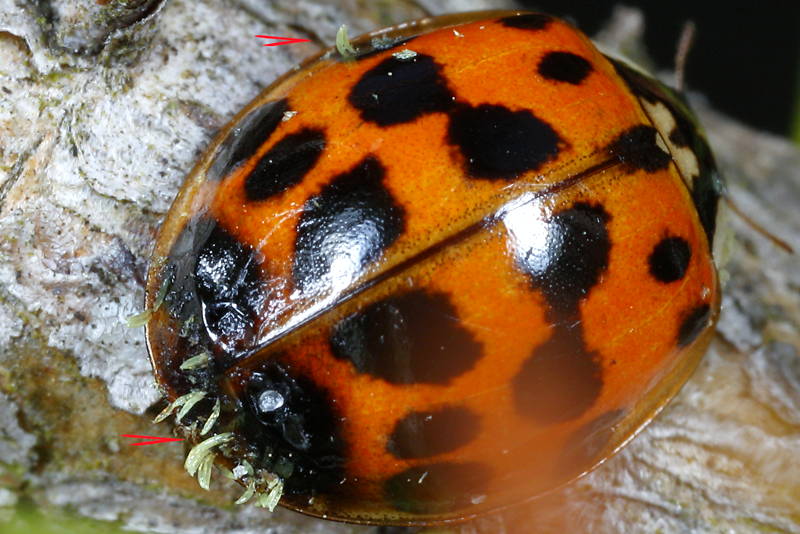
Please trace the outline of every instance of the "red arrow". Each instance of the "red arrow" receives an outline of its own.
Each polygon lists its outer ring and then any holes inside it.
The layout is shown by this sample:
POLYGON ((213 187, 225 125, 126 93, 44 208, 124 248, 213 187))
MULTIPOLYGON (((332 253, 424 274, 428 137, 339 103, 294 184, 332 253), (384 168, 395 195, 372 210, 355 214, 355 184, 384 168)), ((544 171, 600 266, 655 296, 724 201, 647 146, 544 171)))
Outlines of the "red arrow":
POLYGON ((127 434, 123 434, 120 436, 124 437, 142 439, 148 439, 151 441, 144 441, 135 443, 131 443, 130 445, 137 446, 157 444, 169 442, 183 441, 183 438, 172 438, 152 436, 127 434))
POLYGON ((277 46, 296 43, 303 42, 310 42, 310 39, 301 39, 295 38, 274 36, 264 35, 256 35, 256 37, 261 38, 279 40, 278 42, 266 43, 262 46, 277 46))

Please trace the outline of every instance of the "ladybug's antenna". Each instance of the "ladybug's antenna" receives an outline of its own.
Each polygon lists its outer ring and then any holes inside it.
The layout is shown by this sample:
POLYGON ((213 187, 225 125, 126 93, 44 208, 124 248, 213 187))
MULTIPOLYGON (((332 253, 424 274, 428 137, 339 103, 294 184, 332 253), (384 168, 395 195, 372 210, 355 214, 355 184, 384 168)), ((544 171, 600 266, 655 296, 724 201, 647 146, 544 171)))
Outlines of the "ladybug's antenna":
POLYGON ((683 92, 685 88, 685 76, 687 59, 694 42, 696 31, 696 26, 693 20, 687 20, 683 25, 675 56, 675 81, 677 90, 683 92))
MULTIPOLYGON (((696 24, 691 20, 687 20, 683 25, 677 47, 675 57, 675 85, 677 90, 681 92, 685 91, 686 67, 689 54, 694 43, 696 32, 696 24)), ((730 196, 726 195, 723 197, 731 209, 736 214, 758 233, 765 237, 775 245, 790 254, 794 254, 793 248, 786 242, 773 234, 756 222, 741 209, 735 203, 730 196)))
POLYGON ((725 195, 724 198, 731 210, 735 213, 758 233, 765 237, 775 245, 790 254, 794 254, 793 248, 785 241, 776 236, 756 222, 743 211, 732 199, 729 195, 725 195))

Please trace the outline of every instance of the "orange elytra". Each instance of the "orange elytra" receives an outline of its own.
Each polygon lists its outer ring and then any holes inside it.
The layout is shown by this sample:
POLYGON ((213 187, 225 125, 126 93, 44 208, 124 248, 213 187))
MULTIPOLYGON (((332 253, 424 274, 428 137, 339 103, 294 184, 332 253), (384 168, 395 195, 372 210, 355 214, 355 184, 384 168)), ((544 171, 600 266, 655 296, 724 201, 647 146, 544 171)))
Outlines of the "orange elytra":
POLYGON ((361 523, 419 525, 462 520, 531 499, 582 475, 615 452, 658 412, 688 378, 711 339, 721 300, 712 249, 721 183, 706 141, 680 95, 622 61, 604 55, 578 30, 548 15, 517 11, 471 13, 422 19, 354 39, 354 58, 327 51, 276 81, 235 117, 191 172, 161 229, 149 274, 146 306, 153 312, 146 334, 156 377, 170 403, 165 415, 179 409, 177 428, 195 444, 186 466, 207 487, 213 464, 228 469, 257 503, 270 508, 277 503, 316 516, 361 523))

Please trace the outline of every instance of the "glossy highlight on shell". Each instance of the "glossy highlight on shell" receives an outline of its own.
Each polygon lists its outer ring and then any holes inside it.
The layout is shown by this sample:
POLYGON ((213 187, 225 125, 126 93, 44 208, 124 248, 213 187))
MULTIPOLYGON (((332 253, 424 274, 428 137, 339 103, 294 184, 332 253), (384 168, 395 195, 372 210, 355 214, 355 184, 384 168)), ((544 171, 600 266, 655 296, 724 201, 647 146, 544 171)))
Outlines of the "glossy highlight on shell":
POLYGON ((245 488, 242 498, 272 509, 277 502, 305 513, 351 522, 410 525, 466 519, 536 497, 584 474, 615 452, 658 412, 688 378, 711 339, 721 300, 711 251, 721 184, 706 142, 679 95, 619 60, 603 56, 581 32, 548 15, 522 12, 483 12, 423 19, 353 40, 356 55, 347 59, 330 50, 279 79, 236 116, 190 174, 161 229, 148 279, 148 344, 156 376, 170 403, 165 412, 195 444, 186 467, 207 488, 213 464, 226 469, 245 488))

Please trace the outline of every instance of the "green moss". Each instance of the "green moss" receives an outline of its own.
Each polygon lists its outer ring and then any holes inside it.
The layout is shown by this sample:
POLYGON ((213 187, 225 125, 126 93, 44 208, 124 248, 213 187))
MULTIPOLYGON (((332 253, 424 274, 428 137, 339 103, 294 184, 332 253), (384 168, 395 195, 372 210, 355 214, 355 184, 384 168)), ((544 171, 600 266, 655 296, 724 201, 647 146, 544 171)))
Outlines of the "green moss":
POLYGON ((68 80, 72 78, 73 71, 67 69, 63 69, 59 70, 54 70, 48 73, 43 76, 43 80, 49 83, 54 83, 64 79, 68 80))
POLYGON ((22 502, 17 506, 8 522, 0 523, 0 531, 4 534, 28 534, 32 533, 43 534, 121 534, 125 532, 118 523, 100 521, 81 517, 76 514, 63 512, 55 512, 45 513, 29 502, 22 502))

